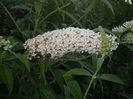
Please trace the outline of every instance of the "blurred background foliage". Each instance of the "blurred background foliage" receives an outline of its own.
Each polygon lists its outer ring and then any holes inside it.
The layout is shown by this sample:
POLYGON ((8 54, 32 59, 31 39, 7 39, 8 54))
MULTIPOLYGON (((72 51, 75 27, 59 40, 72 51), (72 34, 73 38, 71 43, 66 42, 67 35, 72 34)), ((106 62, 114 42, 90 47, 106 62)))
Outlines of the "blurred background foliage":
MULTIPOLYGON (((28 61, 24 52, 23 45, 24 41, 29 38, 35 37, 36 35, 44 33, 44 32, 60 28, 63 28, 71 26, 83 28, 96 29, 100 25, 109 30, 125 22, 133 19, 133 5, 124 2, 124 0, 0 0, 0 35, 5 37, 9 39, 14 45, 13 49, 8 51, 0 51, 0 75, 4 75, 5 79, 0 76, 2 79, 2 83, 0 80, 0 98, 3 99, 81 99, 86 88, 86 86, 90 80, 86 77, 80 77, 74 76, 71 81, 65 82, 63 76, 66 72, 72 69, 76 66, 77 68, 81 68, 86 65, 88 60, 91 61, 92 59, 85 58, 84 56, 76 54, 70 54, 71 59, 64 59, 57 61, 49 59, 38 59, 34 61, 28 61)), ((108 82, 101 81, 96 85, 94 89, 92 88, 88 97, 92 99, 133 99, 133 63, 133 52, 123 45, 121 45, 112 55, 111 59, 107 58, 103 64, 102 73, 110 73, 118 75, 126 84, 124 86, 108 82)))

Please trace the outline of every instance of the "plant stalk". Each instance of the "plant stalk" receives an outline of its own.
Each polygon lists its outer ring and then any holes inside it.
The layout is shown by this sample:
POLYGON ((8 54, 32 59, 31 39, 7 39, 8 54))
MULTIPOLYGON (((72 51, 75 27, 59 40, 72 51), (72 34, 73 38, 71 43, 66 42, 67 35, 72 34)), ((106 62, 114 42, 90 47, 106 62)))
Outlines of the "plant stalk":
POLYGON ((86 99, 88 93, 92 84, 95 79, 98 72, 97 70, 94 75, 92 77, 90 82, 84 95, 83 99, 86 99))
MULTIPOLYGON (((84 95, 83 99, 86 99, 88 93, 94 80, 96 79, 97 74, 101 68, 101 65, 99 69, 98 67, 97 69, 92 77, 90 82, 88 86, 84 95)), ((104 58, 104 55, 102 55, 102 58, 104 58)))
POLYGON ((34 29, 32 36, 35 37, 38 27, 40 18, 39 18, 35 20, 35 24, 34 29))

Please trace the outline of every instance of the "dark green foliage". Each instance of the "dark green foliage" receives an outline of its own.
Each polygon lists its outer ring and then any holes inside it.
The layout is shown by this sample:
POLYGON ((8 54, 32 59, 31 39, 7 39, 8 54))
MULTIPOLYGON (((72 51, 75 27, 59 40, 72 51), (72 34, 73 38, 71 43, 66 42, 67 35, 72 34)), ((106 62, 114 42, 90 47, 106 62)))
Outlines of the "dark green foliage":
POLYGON ((102 56, 84 54, 82 55, 78 53, 70 53, 64 56, 63 58, 56 60, 48 58, 42 58, 31 60, 27 60, 27 54, 23 48, 23 44, 26 39, 34 37, 47 31, 70 26, 99 30, 96 28, 100 25, 104 27, 100 32, 104 32, 113 33, 109 31, 114 27, 122 24, 123 22, 128 21, 133 19, 133 5, 124 2, 124 0, 0 0, 0 35, 1 35, 10 40, 13 46, 12 50, 3 51, 0 47, 0 98, 5 99, 83 99, 85 93, 88 85, 92 78, 93 78, 89 93, 86 99, 132 99, 133 97, 133 58, 133 49, 132 44, 124 45, 119 46, 117 50, 112 53, 114 54, 107 57, 100 57, 102 56))

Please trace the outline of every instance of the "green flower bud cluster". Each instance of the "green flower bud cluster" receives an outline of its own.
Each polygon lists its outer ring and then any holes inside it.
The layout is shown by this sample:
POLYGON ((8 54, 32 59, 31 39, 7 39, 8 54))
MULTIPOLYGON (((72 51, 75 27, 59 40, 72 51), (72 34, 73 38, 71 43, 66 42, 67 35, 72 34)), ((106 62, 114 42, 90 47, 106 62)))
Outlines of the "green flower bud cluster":
POLYGON ((0 48, 4 49, 2 50, 7 50, 12 48, 12 46, 9 40, 7 40, 4 38, 2 37, 4 36, 0 36, 0 48))
MULTIPOLYGON (((100 38, 101 42, 101 46, 100 50, 101 54, 106 55, 108 55, 110 52, 110 50, 112 46, 116 49, 118 47, 114 47, 118 45, 118 43, 112 44, 112 41, 111 36, 113 35, 107 36, 107 35, 104 30, 100 25, 98 28, 98 29, 100 33, 101 37, 100 38)), ((112 37, 116 39, 118 37, 114 36, 112 37)))

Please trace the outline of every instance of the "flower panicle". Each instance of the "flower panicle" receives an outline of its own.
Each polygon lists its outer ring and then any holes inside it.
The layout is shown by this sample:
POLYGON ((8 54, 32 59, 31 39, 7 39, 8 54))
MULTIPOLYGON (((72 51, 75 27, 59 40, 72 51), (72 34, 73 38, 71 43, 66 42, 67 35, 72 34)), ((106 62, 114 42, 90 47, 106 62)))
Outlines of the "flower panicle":
POLYGON ((132 31, 133 31, 133 20, 125 22, 120 26, 118 26, 112 29, 112 33, 113 32, 116 34, 120 35, 129 30, 132 31))
MULTIPOLYGON (((87 29, 82 29, 73 27, 69 27, 67 28, 59 29, 44 33, 44 34, 36 36, 35 38, 30 39, 25 42, 24 46, 27 51, 29 54, 29 59, 35 58, 41 56, 45 57, 48 54, 52 55, 51 56, 51 58, 55 58, 56 59, 62 57, 63 57, 63 55, 68 53, 71 52, 77 52, 82 53, 86 52, 90 54, 98 54, 100 52, 101 46, 101 42, 102 42, 100 38, 101 37, 100 33, 97 33, 91 30, 87 29)), ((116 40, 116 37, 111 35, 108 35, 107 33, 107 38, 109 38, 111 43, 111 51, 116 49, 118 43, 114 40, 116 40)))

